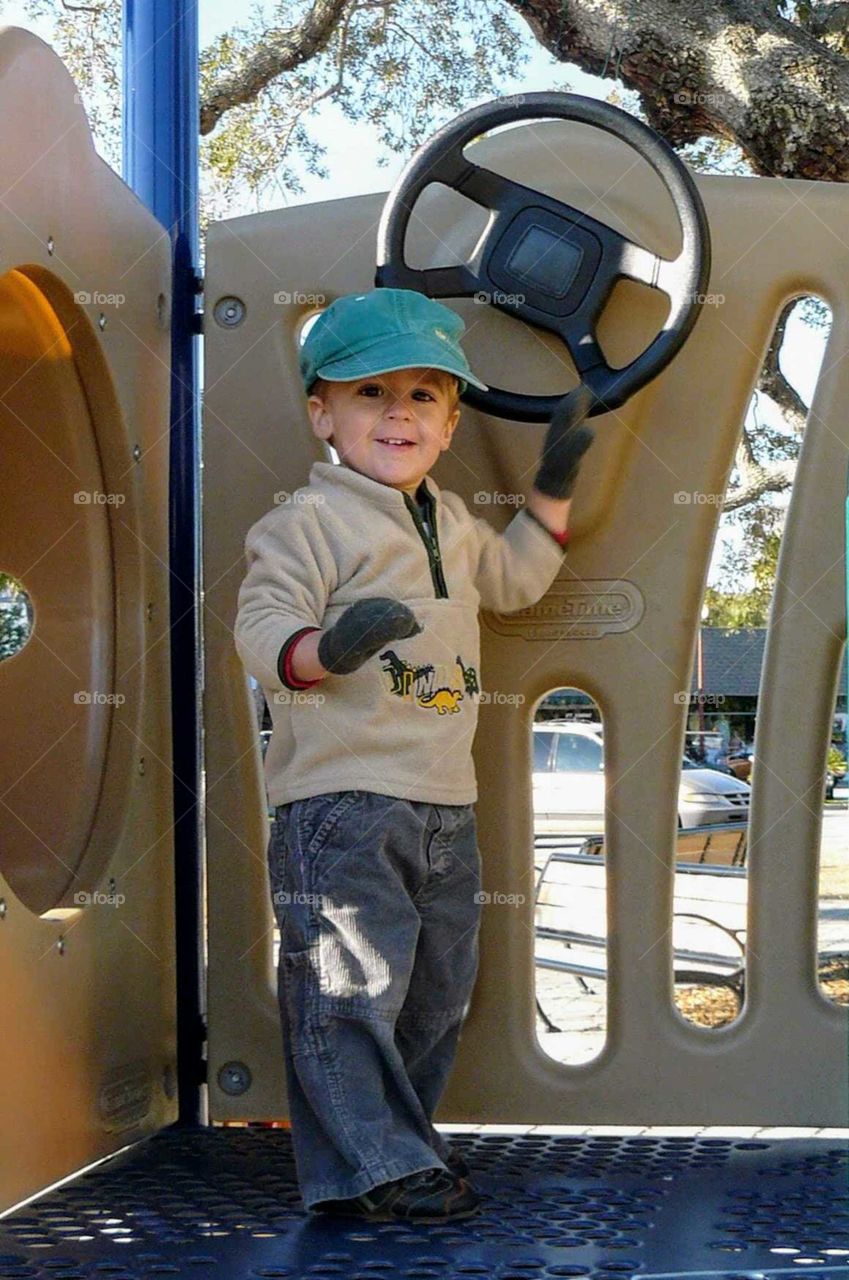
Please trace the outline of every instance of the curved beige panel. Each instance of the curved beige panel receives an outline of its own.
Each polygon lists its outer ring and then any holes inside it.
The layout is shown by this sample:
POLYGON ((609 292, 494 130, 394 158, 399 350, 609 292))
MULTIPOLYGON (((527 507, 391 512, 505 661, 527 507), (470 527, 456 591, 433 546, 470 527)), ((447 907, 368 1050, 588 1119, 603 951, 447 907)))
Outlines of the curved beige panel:
MULTIPOLYGON (((530 882, 532 837, 530 730, 536 702, 550 689, 570 684, 588 692, 603 710, 607 769, 608 951, 608 1039, 602 1055, 583 1066, 563 1067, 540 1050, 535 1040, 532 893, 522 909, 484 911, 480 975, 454 1073, 438 1117, 444 1120, 600 1124, 844 1125, 849 1111, 848 1013, 821 995, 816 984, 816 920, 820 812, 799 802, 824 760, 845 623, 842 544, 849 398, 849 289, 844 264, 849 191, 837 184, 699 176, 713 235, 712 303, 705 308, 688 342, 665 373, 621 410, 596 420, 598 440, 582 468, 568 559, 546 598, 519 615, 481 618, 484 687, 523 693, 524 705, 482 704, 475 750, 479 784, 478 823, 487 890, 520 891, 530 882), (751 820, 748 999, 742 1018, 726 1029, 708 1032, 683 1020, 672 999, 672 918, 676 798, 686 710, 675 693, 688 689, 701 597, 716 529, 719 502, 676 503, 680 491, 723 494, 748 401, 782 302, 803 291, 822 295, 835 317, 792 498, 764 672, 757 751, 769 765, 756 781, 751 820)), ((205 438, 208 830, 210 939, 210 1099, 216 1118, 272 1118, 286 1114, 265 862, 267 826, 254 708, 232 638, 245 532, 283 490, 295 490, 321 455, 306 418, 296 360, 295 332, 314 295, 335 296, 371 287, 381 195, 248 216, 211 226, 208 234, 205 438), (245 1063, 253 1078, 247 1093, 233 1097, 217 1086, 218 1070, 229 1061, 245 1063), (221 327, 211 316, 217 299, 236 295, 246 304, 240 325, 221 327)), ((652 172, 620 143, 581 127, 545 123, 502 132, 475 144, 474 157, 531 186, 541 187, 670 258, 680 238, 672 209, 652 172)), ((465 407, 451 450, 440 457, 433 476, 472 506, 476 490, 523 491, 546 428, 491 420, 465 407)), ((456 304, 470 326, 465 346, 482 379, 513 390, 555 392, 572 386, 575 377, 557 342, 466 300, 456 304)), ((469 251, 480 218, 433 188, 420 205, 412 260, 437 264, 469 251)), ((612 364, 623 363, 651 338, 665 315, 664 299, 636 287, 617 290, 604 319, 601 336, 612 364)), ((502 528, 512 509, 493 505, 485 516, 502 528)))
POLYGON ((0 869, 17 897, 36 915, 58 905, 67 889, 94 888, 79 874, 98 808, 114 704, 93 696, 113 689, 115 633, 113 570, 108 508, 97 500, 84 504, 74 498, 105 493, 94 428, 69 337, 43 293, 23 273, 13 270, 0 279, 0 423, 7 444, 4 505, 0 525, 5 571, 24 579, 33 605, 36 636, 4 669, 3 708, 5 723, 19 727, 18 750, 4 759, 2 770, 4 805, 0 811, 0 869), (32 448, 26 432, 46 447, 32 448))
POLYGON ((3 734, 0 770, 0 978, 4 1015, 0 1070, 4 1083, 0 1125, 16 1160, 0 1162, 0 1209, 168 1122, 176 1115, 173 1084, 175 1053, 172 795, 168 642, 168 453, 170 248, 167 234, 97 154, 73 82, 50 48, 28 32, 7 27, 0 30, 0 418, 4 483, 0 519, 0 569, 20 579, 34 605, 34 630, 25 647, 0 665, 3 734))

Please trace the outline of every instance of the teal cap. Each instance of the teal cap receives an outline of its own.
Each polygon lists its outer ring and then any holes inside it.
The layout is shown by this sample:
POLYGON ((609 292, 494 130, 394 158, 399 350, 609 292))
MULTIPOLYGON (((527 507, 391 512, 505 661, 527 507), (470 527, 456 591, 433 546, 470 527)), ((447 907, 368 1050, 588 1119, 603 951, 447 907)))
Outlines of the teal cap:
POLYGON ((469 382, 483 391, 488 387, 473 375, 459 341, 466 326, 459 316, 447 307, 414 290, 378 287, 370 292, 339 297, 319 316, 308 333, 300 352, 300 369, 307 394, 318 377, 330 381, 351 381, 370 376, 415 367, 441 369, 458 377, 461 395, 469 382))

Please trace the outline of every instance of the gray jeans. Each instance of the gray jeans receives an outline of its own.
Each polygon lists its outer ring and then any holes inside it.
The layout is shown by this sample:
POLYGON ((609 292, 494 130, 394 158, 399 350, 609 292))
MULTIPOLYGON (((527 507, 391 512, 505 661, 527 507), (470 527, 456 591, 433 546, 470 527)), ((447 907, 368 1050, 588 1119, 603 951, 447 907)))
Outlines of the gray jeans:
POLYGON ((441 1168, 449 1147, 432 1125, 432 1116, 447 1081, 477 973, 480 906, 480 862, 473 805, 437 805, 351 789, 278 805, 267 852, 273 903, 281 932, 278 989, 294 1154, 303 1201, 307 1209, 321 1200, 354 1197, 377 1185, 428 1168, 441 1168))

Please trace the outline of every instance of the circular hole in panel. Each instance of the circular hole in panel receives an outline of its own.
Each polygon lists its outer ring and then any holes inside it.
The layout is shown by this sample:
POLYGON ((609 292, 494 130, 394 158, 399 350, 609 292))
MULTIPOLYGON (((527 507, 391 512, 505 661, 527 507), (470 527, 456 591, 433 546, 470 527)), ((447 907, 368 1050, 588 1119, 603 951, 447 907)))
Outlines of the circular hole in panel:
POLYGON ((21 582, 11 575, 0 569, 0 661, 13 657, 23 649, 29 641, 34 628, 34 608, 31 598, 21 582))

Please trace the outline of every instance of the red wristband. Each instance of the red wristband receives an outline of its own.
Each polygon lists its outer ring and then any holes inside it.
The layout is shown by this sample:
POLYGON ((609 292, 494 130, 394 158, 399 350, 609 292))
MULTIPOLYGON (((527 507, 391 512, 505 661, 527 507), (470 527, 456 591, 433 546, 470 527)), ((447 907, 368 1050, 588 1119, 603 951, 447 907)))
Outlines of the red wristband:
POLYGON ((557 533, 550 529, 539 516, 538 516, 528 507, 526 509, 529 516, 554 539, 556 540, 561 547, 565 547, 569 540, 569 531, 567 530, 557 533))
POLYGON ((286 643, 282 669, 278 666, 283 683, 294 689, 305 689, 320 683, 323 677, 308 681, 304 681, 295 676, 292 669, 292 654, 303 637, 316 631, 321 631, 321 627, 307 627, 293 635, 286 643))

